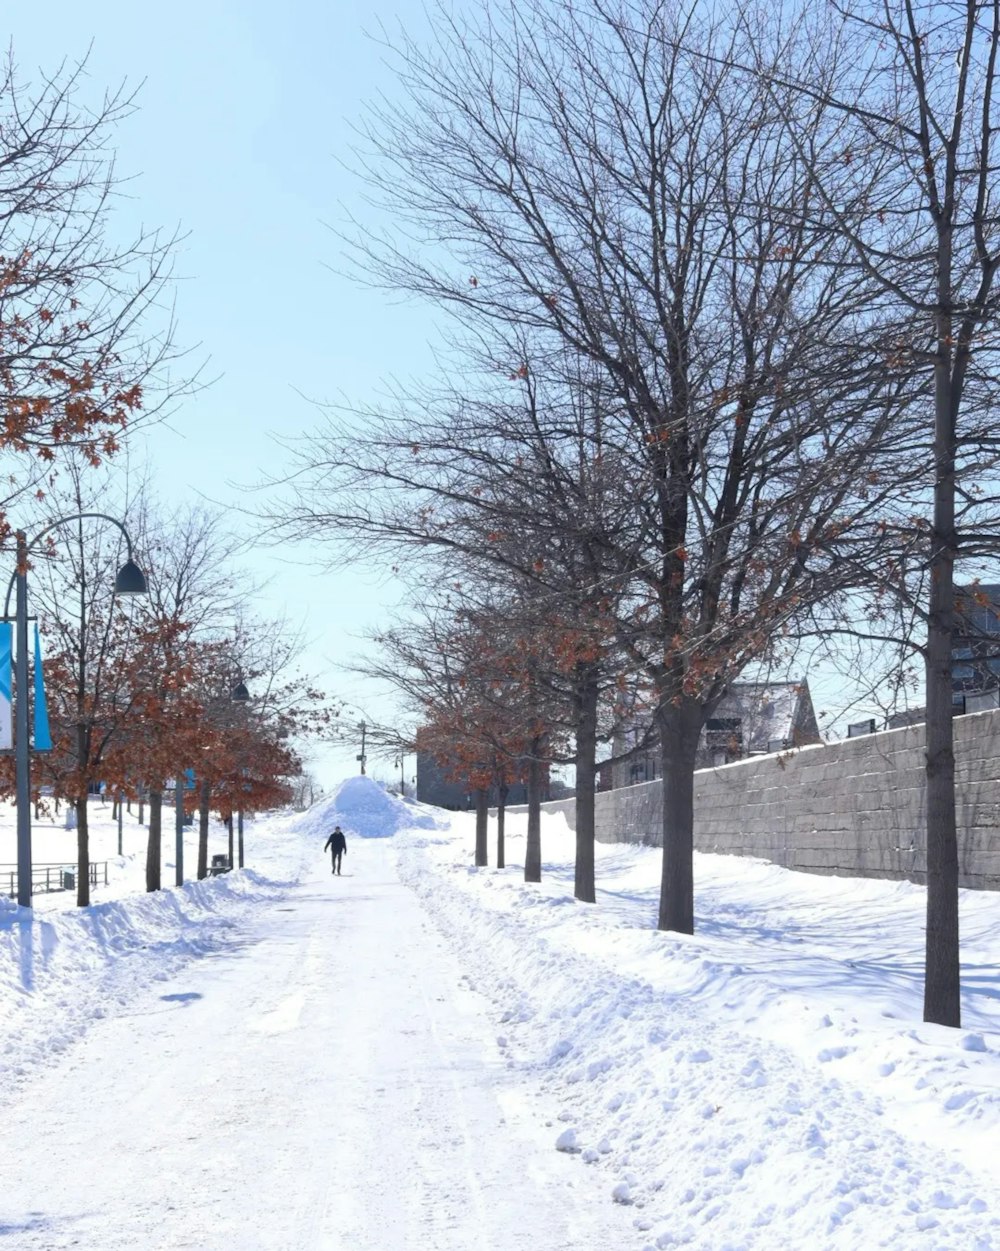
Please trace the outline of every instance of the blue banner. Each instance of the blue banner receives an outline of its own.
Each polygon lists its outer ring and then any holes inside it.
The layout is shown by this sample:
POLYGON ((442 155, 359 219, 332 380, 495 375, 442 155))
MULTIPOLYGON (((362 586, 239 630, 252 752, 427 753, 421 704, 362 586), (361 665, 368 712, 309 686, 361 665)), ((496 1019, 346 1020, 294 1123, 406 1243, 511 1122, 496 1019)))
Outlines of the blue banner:
POLYGON ((0 750, 11 750, 13 746, 12 719, 12 644, 13 630, 10 622, 0 622, 0 750))
POLYGON ((45 692, 39 630, 36 623, 34 632, 34 751, 49 751, 52 747, 45 692))

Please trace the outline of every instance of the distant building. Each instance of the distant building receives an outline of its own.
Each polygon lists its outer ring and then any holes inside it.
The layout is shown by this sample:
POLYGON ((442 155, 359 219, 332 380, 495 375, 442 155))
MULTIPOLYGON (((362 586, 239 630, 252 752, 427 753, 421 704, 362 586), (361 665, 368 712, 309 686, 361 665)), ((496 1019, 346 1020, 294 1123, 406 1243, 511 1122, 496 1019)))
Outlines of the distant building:
POLYGON ((420 802, 454 810, 464 810, 470 807, 473 800, 467 785, 449 780, 448 773, 430 753, 417 752, 417 790, 416 799, 420 802))
POLYGON ((1000 584, 984 584, 976 586, 956 588, 956 618, 953 633, 952 658, 952 682, 954 703, 963 703, 966 696, 980 694, 1000 689, 1000 584))
POLYGON ((780 683, 733 683, 706 723, 699 752, 699 766, 726 764, 752 755, 785 750, 822 742, 807 680, 780 683))
MULTIPOLYGON (((952 659, 952 692, 953 714, 958 715, 1000 706, 1000 584, 981 584, 956 588, 955 608, 956 616, 953 632, 952 659)), ((886 728, 893 729, 924 722, 925 708, 920 706, 894 713, 887 718, 886 728)))
POLYGON ((886 729, 899 729, 911 725, 924 723, 926 709, 922 706, 898 711, 889 715, 886 720, 886 729))
MULTIPOLYGON (((733 682, 703 727, 696 764, 700 768, 722 765, 749 756, 822 742, 807 680, 773 683, 733 682)), ((613 755, 620 755, 646 741, 633 755, 612 765, 604 764, 599 768, 599 789, 617 788, 655 779, 660 773, 660 751, 654 735, 650 736, 648 722, 628 727, 616 737, 613 755)))
MULTIPOLYGON (((548 784, 548 799, 554 800, 571 798, 575 796, 575 786, 564 782, 558 778, 551 778, 548 784)), ((512 802, 508 796, 508 803, 512 802)))
MULTIPOLYGON (((451 780, 447 766, 442 766, 431 753, 417 752, 417 790, 416 797, 418 801, 453 810, 464 810, 474 807, 475 795, 465 782, 451 780)), ((513 806, 526 803, 527 797, 525 785, 515 782, 507 789, 506 806, 513 806)), ((490 806, 495 806, 497 802, 496 788, 490 788, 489 797, 490 806)), ((548 781, 543 783, 543 799, 550 799, 548 781)))

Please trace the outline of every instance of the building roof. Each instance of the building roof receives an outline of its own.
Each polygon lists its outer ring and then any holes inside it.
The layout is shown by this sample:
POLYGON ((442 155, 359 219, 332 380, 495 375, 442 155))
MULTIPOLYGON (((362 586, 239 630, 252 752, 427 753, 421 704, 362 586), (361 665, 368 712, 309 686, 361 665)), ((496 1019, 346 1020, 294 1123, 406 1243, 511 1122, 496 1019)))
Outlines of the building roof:
POLYGON ((712 720, 740 719, 744 751, 768 751, 770 742, 783 740, 791 744, 798 717, 800 702, 804 696, 808 698, 808 687, 805 681, 788 682, 733 682, 713 713, 712 720))

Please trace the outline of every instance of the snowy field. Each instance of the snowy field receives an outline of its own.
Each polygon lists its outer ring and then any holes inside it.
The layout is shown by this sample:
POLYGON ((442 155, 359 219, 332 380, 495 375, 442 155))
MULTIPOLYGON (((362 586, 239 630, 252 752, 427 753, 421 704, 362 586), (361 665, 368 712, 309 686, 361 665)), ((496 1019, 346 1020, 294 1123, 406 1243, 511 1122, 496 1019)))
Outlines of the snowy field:
MULTIPOLYGON (((131 813, 124 812, 122 824, 122 857, 118 856, 118 827, 110 800, 92 797, 89 806, 90 859, 101 867, 99 885, 91 890, 93 902, 125 897, 145 890, 145 865, 148 825, 138 823, 138 805, 133 804, 131 813), (105 863, 107 867, 108 885, 103 885, 105 863)), ((32 822, 32 860, 35 865, 46 864, 75 868, 77 856, 75 829, 66 829, 66 813, 64 807, 58 816, 51 810, 32 822)), ((0 800, 0 890, 7 891, 17 858, 16 833, 16 810, 12 804, 0 800)), ((175 880, 175 822, 172 795, 162 813, 162 883, 171 886, 175 880)), ((44 913, 75 908, 75 892, 57 892, 36 894, 34 901, 35 911, 44 913)), ((197 867, 197 823, 184 828, 184 859, 185 877, 195 875, 197 867)), ((228 833, 224 825, 213 818, 209 830, 209 855, 228 852, 228 833)), ((248 822, 244 844, 249 847, 251 837, 248 822)), ((51 875, 54 883, 59 877, 54 867, 51 875)), ((144 821, 148 823, 148 804, 144 810, 144 821)))
MULTIPOLYGON (((72 896, 41 897, 33 917, 0 900, 0 1100, 10 1132, 0 1140, 0 1249, 349 1248, 353 1251, 649 1251, 682 1246, 707 1251, 848 1250, 1000 1251, 1000 896, 963 893, 964 1029, 954 1032, 920 1022, 923 893, 913 885, 807 876, 739 858, 697 856, 695 937, 655 932, 659 853, 639 847, 598 847, 598 904, 572 900, 572 836, 560 817, 543 824, 544 883, 527 888, 522 880, 523 818, 508 818, 508 870, 472 868, 473 819, 399 803, 366 779, 351 779, 309 813, 270 816, 247 825, 247 870, 147 896, 141 893, 144 831, 126 818, 126 850, 89 910, 72 909, 72 896), (338 819, 349 837, 343 878, 331 879, 321 844, 338 819)), ((95 859, 115 850, 116 830, 95 811, 95 859)), ((211 851, 225 850, 225 831, 213 828, 211 851)))

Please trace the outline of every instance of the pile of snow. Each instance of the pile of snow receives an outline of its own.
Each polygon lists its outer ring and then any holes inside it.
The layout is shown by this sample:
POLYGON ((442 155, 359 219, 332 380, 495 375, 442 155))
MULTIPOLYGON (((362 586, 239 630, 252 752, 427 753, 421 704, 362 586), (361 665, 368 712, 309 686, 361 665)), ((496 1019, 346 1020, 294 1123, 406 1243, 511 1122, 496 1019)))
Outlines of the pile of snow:
POLYGON ((383 786, 367 776, 354 776, 340 783, 330 796, 323 798, 310 808, 297 825, 301 832, 325 839, 338 823, 346 834, 364 838, 387 838, 406 828, 435 829, 440 824, 435 809, 388 793, 383 786))
POLYGON ((401 873, 434 917, 450 946, 466 959, 466 984, 486 996, 495 1019, 497 1056, 521 1087, 505 1110, 546 1126, 551 1146, 611 1202, 631 1210, 639 1251, 683 1247, 705 1251, 819 1247, 855 1251, 881 1246, 932 1251, 1000 1251, 1000 1185, 995 1162, 1000 1120, 1000 894, 962 891, 963 1030, 927 1025, 920 1020, 924 891, 910 883, 811 876, 742 857, 696 856, 697 931, 692 937, 655 930, 661 853, 643 846, 598 846, 596 906, 572 898, 574 837, 560 815, 543 820, 543 883, 523 883, 524 816, 508 815, 505 870, 472 868, 474 826, 467 814, 454 814, 449 835, 399 839, 401 873))

